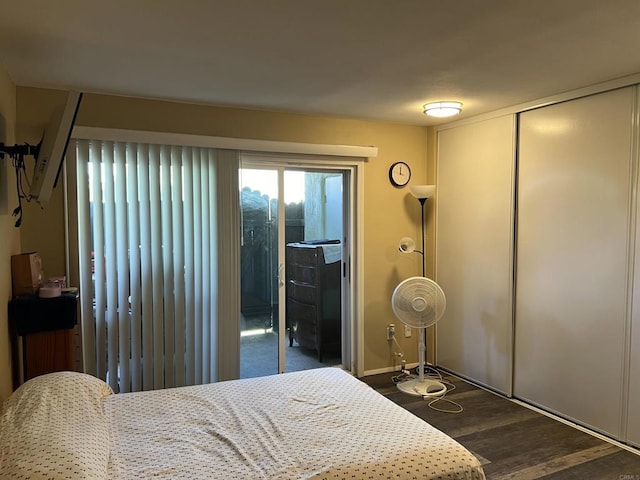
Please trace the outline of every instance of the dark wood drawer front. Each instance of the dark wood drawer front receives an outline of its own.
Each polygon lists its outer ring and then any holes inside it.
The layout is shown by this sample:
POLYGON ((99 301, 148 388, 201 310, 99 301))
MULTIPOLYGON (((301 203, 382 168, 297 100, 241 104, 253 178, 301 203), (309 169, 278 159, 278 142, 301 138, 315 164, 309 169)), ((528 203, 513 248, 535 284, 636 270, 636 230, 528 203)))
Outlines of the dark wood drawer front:
POLYGON ((298 342, 305 347, 315 347, 316 343, 317 319, 317 311, 315 306, 302 303, 289 299, 287 302, 287 312, 292 324, 296 331, 298 342))
POLYGON ((303 283, 312 285, 316 285, 317 281, 316 274, 317 271, 315 267, 307 265, 302 265, 294 263, 289 266, 287 273, 289 276, 289 280, 295 281, 299 283, 303 283))
POLYGON ((317 261, 318 249, 314 248, 309 248, 303 247, 299 248, 291 247, 286 247, 287 262, 290 264, 315 265, 317 261))
POLYGON ((305 283, 301 283, 291 280, 288 282, 287 295, 288 297, 299 302, 311 304, 315 304, 316 300, 316 286, 305 283))

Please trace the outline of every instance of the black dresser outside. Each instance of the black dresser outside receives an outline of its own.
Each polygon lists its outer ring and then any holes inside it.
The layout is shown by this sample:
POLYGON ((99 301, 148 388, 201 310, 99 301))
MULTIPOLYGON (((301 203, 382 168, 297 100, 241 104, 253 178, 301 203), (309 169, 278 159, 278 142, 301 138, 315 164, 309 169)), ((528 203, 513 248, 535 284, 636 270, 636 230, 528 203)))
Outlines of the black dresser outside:
POLYGON ((286 317, 290 347, 294 340, 302 347, 317 350, 318 360, 322 363, 324 351, 340 351, 341 345, 341 283, 342 261, 334 256, 325 256, 325 248, 335 250, 341 246, 335 242, 330 244, 316 244, 292 243, 286 245, 286 317))

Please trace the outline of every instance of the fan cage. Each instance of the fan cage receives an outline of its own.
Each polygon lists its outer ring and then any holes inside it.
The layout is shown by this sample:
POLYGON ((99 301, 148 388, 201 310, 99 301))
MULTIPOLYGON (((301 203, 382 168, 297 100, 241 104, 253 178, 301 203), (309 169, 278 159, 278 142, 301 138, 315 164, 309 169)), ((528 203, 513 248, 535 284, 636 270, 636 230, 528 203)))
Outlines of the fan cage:
POLYGON ((446 306, 446 298, 443 291, 439 285, 434 281, 425 277, 411 277, 401 282, 396 288, 393 293, 392 300, 392 306, 394 313, 402 322, 411 327, 416 328, 426 328, 436 323, 443 316, 446 306))

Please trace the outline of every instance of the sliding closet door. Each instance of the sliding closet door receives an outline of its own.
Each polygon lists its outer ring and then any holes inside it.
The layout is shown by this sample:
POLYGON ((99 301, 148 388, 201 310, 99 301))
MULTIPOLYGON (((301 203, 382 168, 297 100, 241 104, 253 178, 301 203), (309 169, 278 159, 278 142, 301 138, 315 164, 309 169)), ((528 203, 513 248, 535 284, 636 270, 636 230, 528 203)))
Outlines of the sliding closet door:
MULTIPOLYGON (((636 195, 635 253, 634 276, 634 282, 632 318, 630 332, 630 350, 629 391, 628 401, 626 441, 640 448, 640 196, 636 195)), ((637 162, 640 156, 640 122, 636 122, 636 129, 634 134, 636 141, 633 153, 637 162)), ((635 93, 635 119, 640 119, 640 86, 635 86, 635 93)))
POLYGON ((514 395, 615 437, 620 436, 627 311, 630 234, 632 88, 627 88, 525 112, 520 116, 516 283, 514 395))
MULTIPOLYGON (((629 380, 629 388, 626 441, 631 444, 640 447, 640 234, 636 238, 636 252, 633 311, 633 322, 631 328, 631 340, 629 380)), ((640 227, 640 208, 637 212, 636 223, 636 228, 640 227)))
POLYGON ((443 130, 438 133, 437 223, 436 281, 442 286, 447 298, 447 311, 437 326, 437 364, 460 375, 505 393, 510 393, 512 348, 512 300, 513 216, 514 116, 505 116, 470 125, 443 130))

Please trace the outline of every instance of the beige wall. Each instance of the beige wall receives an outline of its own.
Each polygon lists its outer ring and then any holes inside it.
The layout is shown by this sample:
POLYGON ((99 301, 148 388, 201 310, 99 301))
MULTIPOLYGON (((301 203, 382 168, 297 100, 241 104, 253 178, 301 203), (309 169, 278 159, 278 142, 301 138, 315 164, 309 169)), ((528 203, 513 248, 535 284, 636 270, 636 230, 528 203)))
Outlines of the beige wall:
MULTIPOLYGON (((390 298, 394 288, 402 279, 420 273, 419 255, 401 255, 396 247, 401 236, 419 237, 420 211, 418 202, 409 194, 408 189, 396 189, 388 182, 388 168, 393 162, 401 160, 410 164, 413 170, 412 182, 424 183, 435 178, 434 172, 427 173, 427 128, 370 122, 350 119, 322 117, 233 108, 225 108, 92 94, 86 94, 78 116, 77 125, 283 141, 331 144, 374 145, 378 147, 378 157, 367 162, 365 167, 364 222, 365 370, 381 369, 392 365, 393 356, 385 335, 386 324, 396 321, 390 306, 390 298)), ((61 274, 64 270, 63 248, 64 242, 62 196, 59 187, 44 211, 31 204, 27 210, 22 231, 22 250, 36 250, 41 252, 47 276, 61 274)), ((17 87, 18 105, 17 140, 36 142, 54 106, 64 99, 65 92, 17 87)), ((416 349, 413 341, 406 341, 405 352, 409 361, 416 361, 416 349)), ((426 240, 434 238, 430 226, 426 240)), ((430 273, 432 255, 428 255, 430 273)))
MULTIPOLYGON (((26 206, 21 231, 21 252, 38 251, 42 257, 45 278, 64 275, 65 271, 64 246, 64 233, 63 196, 62 181, 54 191, 50 202, 42 207, 34 201, 26 206)), ((66 92, 61 91, 34 89, 26 89, 17 87, 17 96, 16 138, 19 143, 37 144, 40 140, 44 129, 54 109, 65 102, 66 92)), ((25 160, 29 174, 33 172, 34 159, 28 156, 25 160)))
MULTIPOLYGON (((18 253, 20 231, 14 227, 14 218, 10 214, 17 204, 17 200, 15 188, 15 176, 9 160, 6 156, 5 160, 0 160, 0 401, 7 397, 12 390, 10 345, 8 333, 7 304, 11 297, 11 285, 10 258, 12 254, 18 253)), ((0 143, 13 144, 15 140, 14 131, 16 116, 16 89, 4 68, 0 64, 0 143)))

